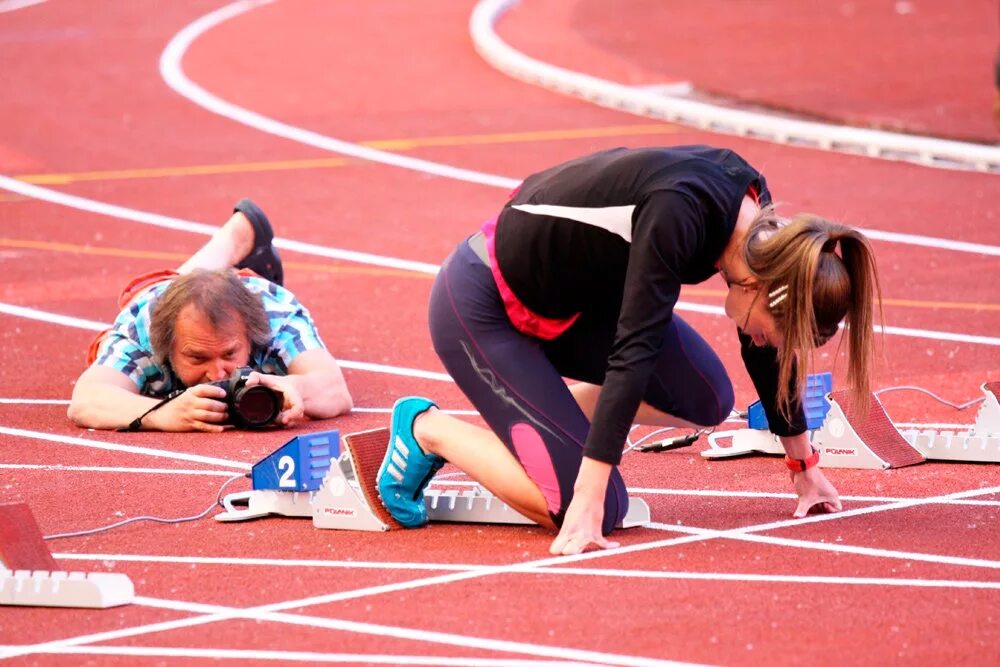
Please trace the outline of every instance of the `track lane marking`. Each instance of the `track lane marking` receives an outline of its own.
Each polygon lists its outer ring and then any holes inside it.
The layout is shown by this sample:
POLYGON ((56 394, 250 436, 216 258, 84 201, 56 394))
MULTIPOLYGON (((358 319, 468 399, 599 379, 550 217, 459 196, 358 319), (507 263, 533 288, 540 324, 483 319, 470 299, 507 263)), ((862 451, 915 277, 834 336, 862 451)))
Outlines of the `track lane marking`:
MULTIPOLYGON (((363 654, 353 653, 332 653, 251 649, 202 649, 161 646, 104 646, 97 647, 53 648, 45 654, 71 655, 190 658, 222 659, 243 661, 272 660, 317 663, 334 663, 443 666, 452 667, 594 667, 595 663, 504 658, 500 659, 482 658, 466 656, 462 657, 363 654)), ((0 645, 0 650, 16 648, 16 645, 0 645)))
MULTIPOLYGON (((392 584, 374 586, 253 607, 242 610, 229 609, 216 613, 207 612, 202 616, 127 628, 114 631, 26 646, 14 655, 24 655, 39 651, 44 652, 46 646, 68 646, 142 635, 169 629, 197 626, 252 614, 251 618, 266 620, 278 620, 274 612, 342 601, 469 580, 496 574, 508 574, 543 566, 558 565, 621 555, 683 544, 701 542, 787 527, 831 521, 929 504, 932 500, 968 498, 1000 492, 1000 486, 975 489, 910 501, 905 501, 823 515, 812 515, 799 519, 789 519, 721 531, 713 531, 708 535, 688 535, 621 547, 611 550, 592 551, 570 556, 556 556, 518 564, 485 567, 481 570, 433 576, 392 584)), ((293 615, 295 623, 301 621, 303 617, 293 615)), ((346 630, 345 626, 331 629, 346 630)))
MULTIPOLYGON (((264 4, 268 4, 273 0, 238 0, 201 17, 185 27, 170 40, 160 57, 160 73, 167 85, 181 96, 211 112, 260 131, 325 150, 374 162, 458 180, 511 190, 520 184, 521 180, 456 167, 426 160, 420 160, 340 140, 281 122, 222 99, 190 80, 183 71, 182 62, 185 53, 195 39, 216 26, 264 4)), ((1000 247, 875 230, 863 230, 870 238, 935 248, 1000 256, 1000 247)))
MULTIPOLYGON (((748 581, 834 585, 904 586, 938 588, 967 588, 1000 589, 1000 581, 986 581, 951 579, 932 579, 885 577, 846 577, 815 575, 799 575, 717 572, 697 572, 650 570, 635 570, 616 568, 581 568, 557 566, 526 568, 523 573, 531 573, 595 577, 606 576, 620 578, 664 579, 719 581, 748 581)), ((408 571, 477 572, 492 566, 471 564, 361 561, 335 561, 308 559, 292 559, 161 556, 129 554, 100 554, 54 553, 56 560, 125 562, 142 563, 221 566, 308 568, 408 571)), ((811 543, 824 547, 824 543, 811 543)))

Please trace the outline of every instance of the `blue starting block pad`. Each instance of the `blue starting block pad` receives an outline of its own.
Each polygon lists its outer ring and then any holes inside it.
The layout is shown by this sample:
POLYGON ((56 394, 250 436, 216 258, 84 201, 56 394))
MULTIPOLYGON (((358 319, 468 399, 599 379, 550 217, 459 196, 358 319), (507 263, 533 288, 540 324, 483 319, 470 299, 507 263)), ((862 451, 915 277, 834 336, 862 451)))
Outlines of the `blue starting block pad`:
POLYGON ((252 469, 252 486, 253 490, 315 491, 319 489, 331 465, 331 461, 336 461, 340 455, 340 430, 328 430, 297 436, 254 465, 252 469))
MULTIPOLYGON (((815 430, 820 428, 831 406, 826 396, 832 391, 832 373, 808 374, 806 381, 806 387, 802 397, 802 403, 804 408, 808 430, 815 430)), ((765 413, 760 401, 756 401, 748 407, 748 425, 750 429, 769 430, 769 425, 765 413)))

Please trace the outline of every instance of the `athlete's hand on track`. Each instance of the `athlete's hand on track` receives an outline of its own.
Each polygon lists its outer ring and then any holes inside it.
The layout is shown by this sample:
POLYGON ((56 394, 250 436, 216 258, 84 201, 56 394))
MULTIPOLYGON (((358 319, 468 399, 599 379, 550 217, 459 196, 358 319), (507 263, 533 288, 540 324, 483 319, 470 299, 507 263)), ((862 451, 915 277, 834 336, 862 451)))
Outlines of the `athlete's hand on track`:
POLYGON ((558 535, 550 547, 550 553, 555 554, 568 555, 581 553, 591 545, 604 549, 618 547, 619 543, 609 541, 601 534, 604 515, 604 500, 607 490, 609 476, 612 468, 610 464, 584 457, 579 470, 574 490, 574 495, 567 509, 563 523, 558 535))
POLYGON ((608 541, 601 532, 604 511, 603 498, 598 502, 587 501, 580 495, 575 495, 567 510, 563 524, 558 535, 550 547, 550 553, 558 555, 569 555, 583 553, 591 544, 603 549, 614 548, 618 547, 620 543, 608 541))
POLYGON ((842 507, 837 491, 819 467, 813 467, 805 471, 792 471, 791 476, 798 499, 797 507, 793 515, 796 518, 802 518, 811 512, 827 513, 840 511, 842 507))
POLYGON ((226 392, 223 388, 207 384, 198 384, 187 389, 181 394, 147 415, 143 421, 151 428, 166 432, 182 432, 199 431, 217 433, 229 428, 224 424, 227 418, 226 392))

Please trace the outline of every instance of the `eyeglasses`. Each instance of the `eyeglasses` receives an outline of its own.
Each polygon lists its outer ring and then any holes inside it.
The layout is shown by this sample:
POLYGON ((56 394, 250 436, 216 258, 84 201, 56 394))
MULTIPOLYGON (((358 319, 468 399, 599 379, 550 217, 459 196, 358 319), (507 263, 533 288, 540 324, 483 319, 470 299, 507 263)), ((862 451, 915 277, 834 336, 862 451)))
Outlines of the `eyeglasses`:
POLYGON ((745 332, 751 316, 753 310, 762 290, 758 287, 747 311, 746 317, 742 326, 740 329, 745 332))

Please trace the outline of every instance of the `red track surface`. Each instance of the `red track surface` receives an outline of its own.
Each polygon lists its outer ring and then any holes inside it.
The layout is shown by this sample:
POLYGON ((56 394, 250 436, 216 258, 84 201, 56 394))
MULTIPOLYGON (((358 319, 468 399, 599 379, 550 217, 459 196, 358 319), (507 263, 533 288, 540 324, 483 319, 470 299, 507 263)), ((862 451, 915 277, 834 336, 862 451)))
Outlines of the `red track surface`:
MULTIPOLYGON (((49 543, 63 568, 128 573, 142 599, 109 612, 0 607, 0 649, 65 640, 98 653, 66 656, 38 646, 15 664, 201 664, 231 648, 242 665, 337 655, 423 657, 424 664, 482 658, 647 664, 656 659, 732 665, 996 664, 1000 659, 1000 466, 932 463, 886 472, 834 470, 830 474, 853 514, 792 522, 790 497, 742 496, 738 492, 790 493, 783 465, 765 458, 707 462, 694 451, 626 455, 623 476, 651 506, 656 526, 619 533, 623 551, 548 562, 549 533, 540 529, 446 525, 380 534, 319 531, 306 520, 275 519, 243 524, 134 524, 105 533, 49 543), (245 610, 269 604, 287 616, 223 620, 146 632, 128 629, 168 620, 198 621, 198 603, 245 610), (882 498, 927 498, 978 490, 977 504, 928 503, 890 510, 882 498), (113 629, 127 632, 104 640, 73 640, 113 629), (513 572, 511 566, 540 563, 537 571, 513 572), (475 566, 506 566, 501 572, 472 572, 475 566), (183 656, 166 649, 205 649, 183 656)), ((809 209, 864 227, 1000 247, 998 176, 938 170, 713 135, 601 109, 508 79, 474 55, 466 29, 473 2, 282 0, 230 19, 195 39, 182 64, 189 78, 218 97, 291 125, 352 142, 412 141, 399 153, 513 179, 566 157, 612 145, 706 142, 730 145, 762 169, 786 210, 809 209)), ((62 175, 53 190, 143 211, 218 224, 234 200, 250 194, 268 211, 284 239, 436 264, 500 202, 503 190, 335 155, 258 131, 205 111, 167 88, 156 69, 161 52, 178 31, 223 3, 206 0, 75 3, 54 0, 0 15, 0 82, 9 94, 0 116, 0 174, 38 182, 38 175, 62 175)), ((991 56, 989 3, 966 2, 899 15, 891 2, 850 3, 854 16, 786 0, 747 4, 687 3, 526 0, 497 26, 506 41, 535 58, 635 85, 685 78, 712 92, 867 123, 951 136, 997 139, 988 114, 989 74, 974 84, 974 63, 991 56), (830 68, 829 44, 845 47, 830 68), (732 39, 738 26, 752 37, 732 39)), ((30 404, 27 399, 67 400, 92 331, 0 313, 0 399, 0 485, 0 502, 29 502, 45 534, 102 526, 129 515, 194 515, 212 501, 227 472, 256 461, 297 433, 333 428, 348 432, 385 425, 386 415, 364 411, 279 434, 170 435, 81 432, 65 420, 65 405, 30 404), (177 454, 231 459, 233 469, 183 460, 177 454), (159 449, 163 456, 90 447, 87 443, 159 449), (38 469, 31 466, 103 467, 99 470, 38 469)), ((101 322, 112 320, 117 288, 134 273, 176 263, 205 237, 0 193, 0 303, 101 322)), ((287 283, 310 308, 338 359, 441 372, 426 333, 427 275, 284 251, 287 283)), ((991 337, 1000 329, 997 256, 876 241, 890 326, 991 337)), ((997 345, 888 335, 876 388, 915 383, 957 401, 976 398, 980 382, 1000 377, 997 345)), ((356 406, 386 409, 399 394, 428 393, 449 409, 469 406, 450 382, 347 369, 356 406)), ((960 414, 920 394, 897 392, 882 397, 893 420, 972 423, 974 408, 960 414)), ((686 313, 733 370, 739 405, 754 399, 727 323, 714 316, 686 313)), ((685 292, 686 301, 720 305, 719 283, 685 292)), ((843 380, 830 348, 816 362, 843 380)))

